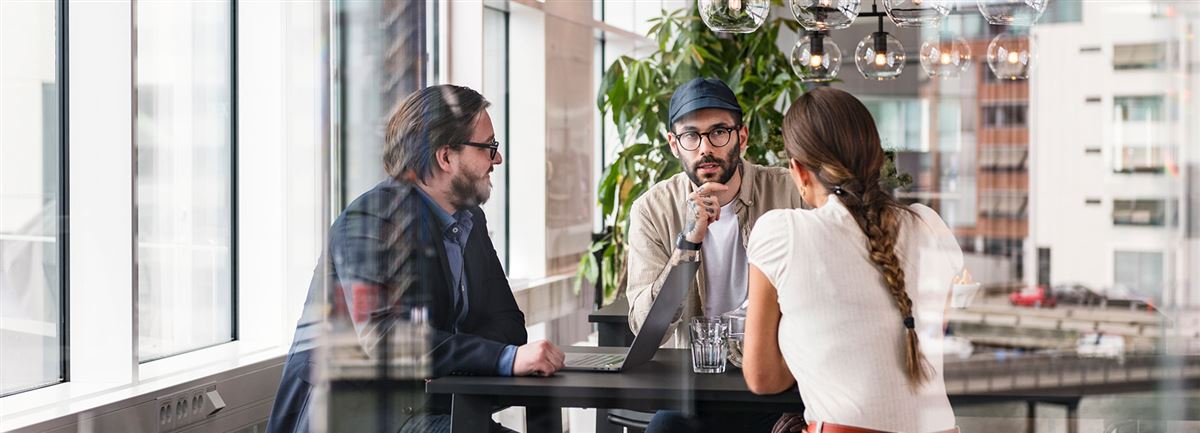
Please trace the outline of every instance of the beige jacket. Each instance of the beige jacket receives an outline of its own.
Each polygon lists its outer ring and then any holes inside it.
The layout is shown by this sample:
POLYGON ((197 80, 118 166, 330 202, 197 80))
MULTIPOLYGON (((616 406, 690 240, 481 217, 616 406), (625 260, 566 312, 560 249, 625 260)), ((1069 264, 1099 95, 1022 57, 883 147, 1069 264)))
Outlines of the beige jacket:
MULTIPOLYGON (((678 234, 682 232, 687 215, 686 198, 695 188, 685 173, 680 173, 655 185, 635 201, 631 208, 627 263, 628 277, 627 295, 629 303, 629 325, 634 334, 638 332, 660 290, 674 251, 678 234)), ((756 220, 769 210, 784 208, 800 208, 803 202, 786 168, 758 166, 747 162, 743 164, 743 178, 740 191, 735 200, 734 211, 738 218, 741 241, 744 247, 756 220)), ((700 267, 683 307, 681 319, 687 320, 702 313, 706 279, 704 265, 700 267)), ((681 329, 675 340, 679 342, 690 341, 681 329)), ((673 330, 677 329, 678 320, 671 325, 673 330)), ((668 332, 668 338, 675 332, 668 332)))

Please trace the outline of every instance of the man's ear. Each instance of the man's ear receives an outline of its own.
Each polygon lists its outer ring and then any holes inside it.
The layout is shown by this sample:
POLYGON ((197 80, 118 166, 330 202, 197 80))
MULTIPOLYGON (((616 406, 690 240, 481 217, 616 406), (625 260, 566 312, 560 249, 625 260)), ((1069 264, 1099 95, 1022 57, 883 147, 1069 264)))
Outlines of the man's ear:
POLYGON ((441 170, 445 172, 450 172, 451 166, 450 160, 453 152, 450 146, 441 146, 436 150, 434 155, 436 163, 441 170))
MULTIPOLYGON (((740 142, 745 144, 748 139, 748 125, 742 124, 738 131, 739 137, 740 142)), ((749 146, 743 145, 743 152, 749 146)))
POLYGON ((677 137, 672 133, 668 133, 667 136, 670 147, 673 154, 676 158, 680 158, 680 153, 678 148, 678 144, 677 137))

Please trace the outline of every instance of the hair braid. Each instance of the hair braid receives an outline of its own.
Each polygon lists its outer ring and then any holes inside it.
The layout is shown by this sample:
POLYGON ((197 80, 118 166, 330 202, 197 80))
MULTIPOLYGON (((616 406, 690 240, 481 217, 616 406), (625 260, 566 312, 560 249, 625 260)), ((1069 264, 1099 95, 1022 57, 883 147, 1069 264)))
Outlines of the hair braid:
POLYGON ((785 116, 784 136, 789 156, 813 173, 817 181, 836 195, 849 211, 866 237, 869 258, 880 274, 901 315, 904 325, 902 364, 910 385, 915 388, 931 378, 932 369, 920 349, 913 316, 913 303, 906 289, 905 272, 895 251, 903 215, 913 215, 912 211, 900 203, 879 185, 880 172, 885 158, 869 111, 857 99, 845 92, 831 88, 821 87, 809 91, 796 100, 785 116))

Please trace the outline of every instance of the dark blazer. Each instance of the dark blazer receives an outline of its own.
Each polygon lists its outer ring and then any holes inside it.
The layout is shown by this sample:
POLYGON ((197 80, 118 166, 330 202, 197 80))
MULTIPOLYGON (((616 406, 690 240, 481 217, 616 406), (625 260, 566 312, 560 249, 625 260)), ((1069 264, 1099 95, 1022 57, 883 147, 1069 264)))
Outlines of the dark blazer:
MULTIPOLYGON (((411 184, 387 179, 356 199, 343 211, 330 228, 328 249, 316 268, 268 423, 267 432, 307 432, 309 406, 317 363, 313 350, 325 307, 330 306, 328 329, 353 331, 363 352, 370 354, 394 322, 415 319, 413 311, 422 311, 431 328, 428 344, 432 378, 453 374, 496 375, 499 358, 506 345, 522 345, 528 342, 523 313, 519 310, 489 235, 483 210, 473 207, 473 225, 464 252, 467 282, 468 313, 457 325, 449 267, 437 216, 411 184), (331 300, 323 299, 328 286, 331 300)), ((428 404, 415 410, 433 413, 449 413, 449 397, 426 398, 428 404)), ((329 418, 374 415, 370 413, 331 413, 329 418)), ((418 382, 413 389, 422 389, 418 382)))

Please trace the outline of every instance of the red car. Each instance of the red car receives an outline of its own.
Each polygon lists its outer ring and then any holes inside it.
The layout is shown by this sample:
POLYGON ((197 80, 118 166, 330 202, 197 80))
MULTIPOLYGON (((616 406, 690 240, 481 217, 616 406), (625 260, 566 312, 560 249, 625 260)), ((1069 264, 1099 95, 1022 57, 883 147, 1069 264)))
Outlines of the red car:
POLYGON ((1018 306, 1029 306, 1037 308, 1043 307, 1052 307, 1056 305, 1057 299, 1047 287, 1042 285, 1027 287, 1017 292, 1012 293, 1009 298, 1011 305, 1018 306))

